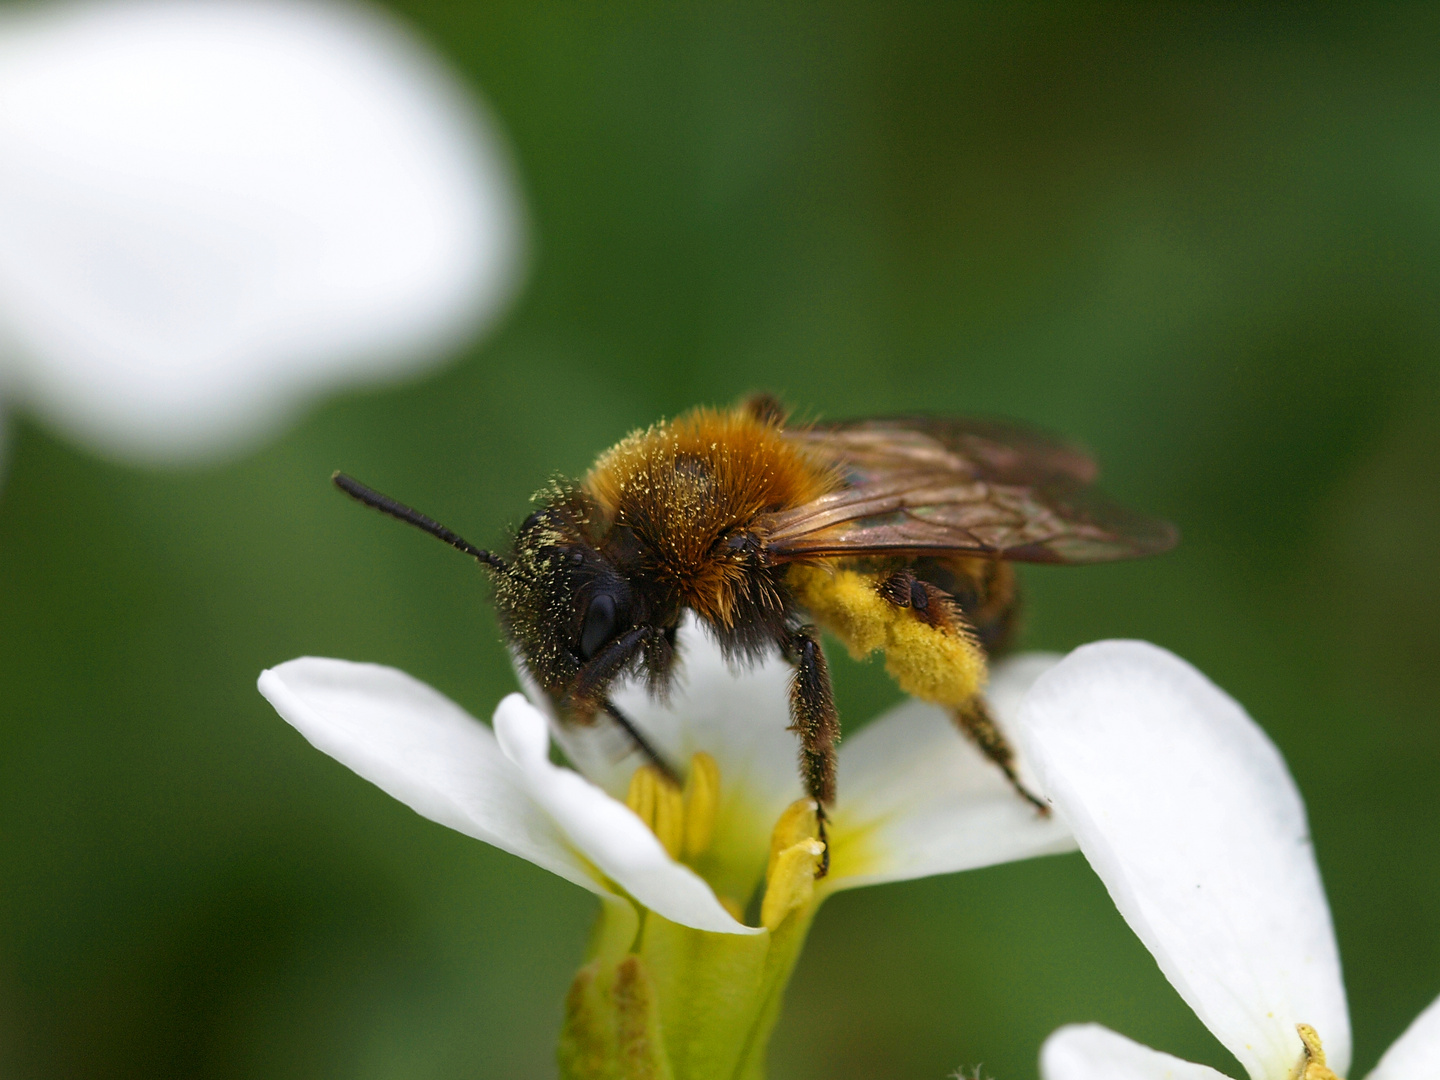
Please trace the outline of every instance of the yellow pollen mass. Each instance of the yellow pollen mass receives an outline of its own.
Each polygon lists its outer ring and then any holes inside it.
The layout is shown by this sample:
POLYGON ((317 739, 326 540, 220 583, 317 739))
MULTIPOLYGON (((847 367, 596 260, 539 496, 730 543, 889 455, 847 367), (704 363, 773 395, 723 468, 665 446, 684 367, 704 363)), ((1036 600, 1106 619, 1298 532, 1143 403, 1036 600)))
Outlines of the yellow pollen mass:
POLYGON ((863 659, 879 649, 886 654, 886 670, 906 694, 946 707, 964 704, 986 685, 985 654, 967 633, 941 629, 919 620, 911 609, 898 607, 884 599, 876 588, 885 576, 829 566, 792 565, 786 579, 796 598, 823 628, 837 636, 855 659, 863 659))
POLYGON ((1319 1035, 1313 1027, 1307 1024, 1297 1024, 1297 1031, 1304 1046, 1304 1055, 1300 1066, 1296 1074, 1297 1080, 1342 1080, 1326 1065, 1326 1058, 1319 1035))

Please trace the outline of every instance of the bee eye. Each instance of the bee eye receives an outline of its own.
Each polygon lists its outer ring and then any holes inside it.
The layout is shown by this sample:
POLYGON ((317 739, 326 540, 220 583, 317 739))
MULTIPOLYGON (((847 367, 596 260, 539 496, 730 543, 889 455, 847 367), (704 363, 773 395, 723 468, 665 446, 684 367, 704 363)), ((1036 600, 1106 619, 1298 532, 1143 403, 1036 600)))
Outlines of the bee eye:
POLYGON ((591 659, 609 639, 615 630, 616 618, 616 609, 614 600, 608 593, 599 593, 592 600, 587 610, 582 631, 580 646, 582 657, 586 660, 591 659))

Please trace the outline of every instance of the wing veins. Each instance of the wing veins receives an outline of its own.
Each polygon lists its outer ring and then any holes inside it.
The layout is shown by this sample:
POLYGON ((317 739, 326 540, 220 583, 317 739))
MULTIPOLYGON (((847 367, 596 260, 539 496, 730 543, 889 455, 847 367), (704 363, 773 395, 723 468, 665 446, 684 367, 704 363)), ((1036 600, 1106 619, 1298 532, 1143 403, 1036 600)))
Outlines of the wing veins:
POLYGON ((1040 562, 1091 562, 1133 557, 1169 549, 1178 537, 1172 525, 1125 510, 1091 486, 1097 470, 1088 456, 1055 438, 1014 423, 946 418, 903 417, 814 426, 787 434, 841 476, 843 486, 803 506, 771 514, 759 524, 769 556, 776 561, 818 557, 913 555, 947 551, 1040 562))

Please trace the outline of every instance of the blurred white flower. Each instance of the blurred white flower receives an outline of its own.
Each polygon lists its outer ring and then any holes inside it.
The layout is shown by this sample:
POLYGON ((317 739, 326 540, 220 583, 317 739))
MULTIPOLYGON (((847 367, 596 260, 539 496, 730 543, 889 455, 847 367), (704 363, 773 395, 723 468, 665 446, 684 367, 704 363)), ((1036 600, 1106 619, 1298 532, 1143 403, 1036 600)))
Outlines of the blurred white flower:
MULTIPOLYGON (((683 671, 668 708, 659 706, 638 685, 626 685, 614 700, 669 761, 705 764, 704 810, 675 794, 673 827, 648 794, 637 803, 635 757, 615 761, 615 732, 601 727, 556 729, 578 772, 550 763, 548 718, 521 694, 511 694, 495 710, 494 731, 424 684, 392 668, 330 659, 299 658, 262 673, 258 687, 279 713, 316 746, 425 816, 529 860, 600 895, 614 907, 629 906, 621 895, 681 926, 727 934, 760 933, 737 918, 770 870, 769 896, 775 893, 777 824, 806 806, 795 769, 796 743, 788 729, 789 667, 777 658, 741 675, 730 671, 715 645, 691 621, 682 630, 683 671)), ((840 795, 830 828, 831 872, 795 902, 808 906, 838 889, 945 873, 1074 848, 1066 827, 1038 815, 957 731, 942 709, 911 701, 875 721, 841 747, 839 762, 840 795)), ((996 666, 990 696, 1002 725, 1051 657, 1030 655, 996 666)), ((804 870, 795 883, 807 891, 813 880, 815 848, 803 848, 804 870)), ((616 933, 633 938, 638 919, 632 913, 616 933)), ((789 907, 761 918, 773 930, 789 907)))
MULTIPOLYGON (((1017 733, 1042 786, 1122 913, 1183 999, 1254 1080, 1328 1080, 1347 1071, 1351 1055, 1350 1024, 1331 918, 1312 850, 1303 803, 1279 752, 1243 708, 1182 659, 1146 643, 1116 641, 1084 646, 1039 679, 1022 705, 1017 733)), ((1040 1059, 1045 1080, 1224 1080, 1215 1070, 1151 1050, 1097 1024, 1062 1027, 1047 1040, 1040 1059)), ((1440 1077, 1440 1006, 1431 1005, 1386 1053, 1369 1080, 1419 1080, 1440 1077)))
POLYGON ((250 445, 316 395, 337 386, 398 378, 434 362, 496 315, 515 288, 523 246, 522 214, 506 153, 478 102, 420 44, 369 7, 317 0, 116 0, 10 8, 0 15, 0 394, 100 452, 141 461, 222 454, 250 445))

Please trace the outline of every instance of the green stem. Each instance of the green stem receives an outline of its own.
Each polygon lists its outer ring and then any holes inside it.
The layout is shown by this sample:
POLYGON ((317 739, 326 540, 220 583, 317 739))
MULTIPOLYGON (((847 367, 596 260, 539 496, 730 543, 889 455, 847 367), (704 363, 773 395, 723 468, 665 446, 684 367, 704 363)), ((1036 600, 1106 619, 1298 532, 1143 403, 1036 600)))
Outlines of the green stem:
MULTIPOLYGON (((561 1080, 764 1080, 767 1047, 781 1008, 784 993, 810 925, 816 904, 812 903, 794 911, 776 930, 750 935, 718 934, 689 929, 647 911, 634 950, 618 960, 599 956, 579 971, 568 997, 559 1053, 561 1080)), ((614 939, 602 926, 597 928, 597 938, 614 939)), ((623 915, 602 910, 601 921, 623 915)))

